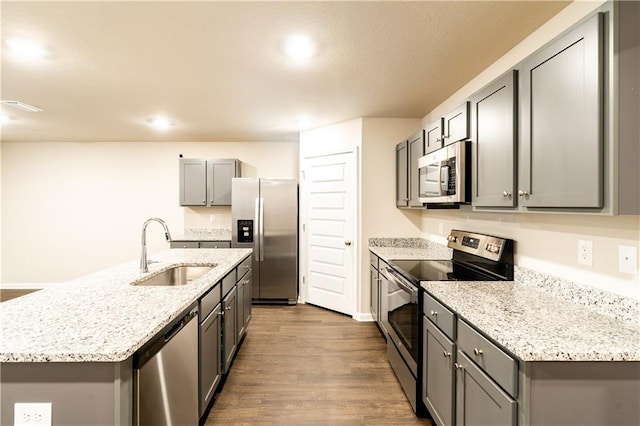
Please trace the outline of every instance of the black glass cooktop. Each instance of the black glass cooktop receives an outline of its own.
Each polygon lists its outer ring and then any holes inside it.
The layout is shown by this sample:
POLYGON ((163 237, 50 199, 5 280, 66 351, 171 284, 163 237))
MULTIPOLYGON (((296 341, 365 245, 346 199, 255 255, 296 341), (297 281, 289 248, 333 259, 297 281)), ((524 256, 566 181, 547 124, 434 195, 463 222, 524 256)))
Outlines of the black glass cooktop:
POLYGON ((407 280, 417 286, 420 281, 493 281, 503 279, 509 279, 500 275, 491 270, 488 266, 499 267, 495 265, 482 265, 478 263, 474 264, 470 262, 462 262, 447 260, 390 260, 389 265, 407 280))
POLYGON ((453 275, 453 266, 451 260, 391 260, 390 265, 405 278, 411 282, 417 285, 419 281, 444 281, 457 280, 453 275))

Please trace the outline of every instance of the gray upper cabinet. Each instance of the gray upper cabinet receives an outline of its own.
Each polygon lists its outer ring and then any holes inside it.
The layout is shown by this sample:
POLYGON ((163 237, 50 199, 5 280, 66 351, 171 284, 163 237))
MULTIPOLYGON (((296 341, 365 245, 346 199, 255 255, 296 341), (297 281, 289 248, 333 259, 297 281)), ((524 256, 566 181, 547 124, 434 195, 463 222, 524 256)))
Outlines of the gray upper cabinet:
POLYGON ((603 206, 603 41, 603 15, 598 13, 524 61, 521 68, 520 92, 521 98, 521 127, 519 165, 519 187, 520 205, 527 207, 543 207, 598 208, 603 206))
POLYGON ((425 154, 424 149, 424 131, 422 130, 412 136, 408 141, 408 150, 409 154, 408 163, 408 182, 409 196, 408 207, 418 207, 422 208, 423 204, 418 200, 418 158, 422 157, 425 154))
POLYGON ((207 205, 207 190, 206 186, 207 172, 206 160, 192 159, 180 159, 179 163, 180 167, 180 174, 179 178, 180 190, 180 206, 203 206, 207 205))
POLYGON ((396 146, 396 207, 407 207, 409 202, 407 165, 408 161, 408 146, 407 141, 403 141, 396 146))
POLYGON ((464 102, 463 104, 453 110, 444 117, 443 122, 443 141, 445 146, 459 141, 469 139, 470 134, 469 111, 469 102, 464 102))
POLYGON ((445 119, 441 118, 436 121, 432 123, 425 128, 425 154, 427 154, 441 148, 443 145, 443 139, 442 137, 444 125, 444 120, 445 119))
POLYGON ((513 70, 503 75, 472 96, 471 101, 471 120, 473 155, 472 167, 473 185, 473 205, 477 207, 515 207, 517 203, 516 174, 517 132, 517 71, 513 70))
POLYGON ((180 206, 222 206, 231 205, 231 178, 240 176, 240 162, 236 159, 215 159, 211 160, 191 159, 180 159, 180 206))

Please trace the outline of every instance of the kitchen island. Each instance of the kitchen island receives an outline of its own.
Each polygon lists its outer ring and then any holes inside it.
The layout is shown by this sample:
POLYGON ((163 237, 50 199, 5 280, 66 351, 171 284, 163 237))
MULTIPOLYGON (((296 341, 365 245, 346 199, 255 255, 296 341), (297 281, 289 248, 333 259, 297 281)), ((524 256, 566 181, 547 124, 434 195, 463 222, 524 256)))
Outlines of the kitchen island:
POLYGON ((17 402, 52 402, 53 424, 131 424, 133 400, 133 354, 250 255, 251 249, 172 249, 150 256, 149 273, 141 273, 138 260, 99 272, 0 304, 0 390, 2 394, 0 424, 13 424, 13 404, 17 402), (176 265, 215 265, 212 270, 187 285, 177 286, 138 286, 131 284, 176 265))

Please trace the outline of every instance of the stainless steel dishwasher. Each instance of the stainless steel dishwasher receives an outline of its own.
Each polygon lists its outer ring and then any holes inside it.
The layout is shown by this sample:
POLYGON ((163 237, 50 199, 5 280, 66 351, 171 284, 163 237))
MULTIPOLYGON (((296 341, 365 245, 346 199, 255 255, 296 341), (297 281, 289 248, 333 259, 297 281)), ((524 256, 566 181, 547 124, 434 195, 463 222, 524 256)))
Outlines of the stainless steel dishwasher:
POLYGON ((177 426, 198 425, 198 321, 193 320, 197 315, 197 303, 194 303, 181 315, 164 328, 158 335, 140 349, 134 356, 134 393, 135 397, 134 408, 134 424, 142 426, 172 425, 177 426))

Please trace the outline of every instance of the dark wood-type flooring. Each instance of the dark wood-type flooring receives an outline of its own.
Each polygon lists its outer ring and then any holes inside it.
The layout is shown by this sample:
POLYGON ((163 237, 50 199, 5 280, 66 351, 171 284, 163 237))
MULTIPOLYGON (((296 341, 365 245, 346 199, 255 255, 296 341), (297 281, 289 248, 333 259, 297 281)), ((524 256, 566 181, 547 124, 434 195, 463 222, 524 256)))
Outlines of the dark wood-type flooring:
POLYGON ((372 322, 358 322, 348 317, 310 305, 284 306, 253 306, 253 317, 246 337, 223 387, 217 396, 205 424, 210 425, 233 424, 256 425, 272 424, 283 425, 432 425, 429 421, 415 416, 386 358, 386 342, 372 322))
POLYGON ((30 289, 26 290, 18 289, 2 289, 4 290, 0 290, 0 302, 4 302, 33 292, 39 290, 34 290, 30 289))

